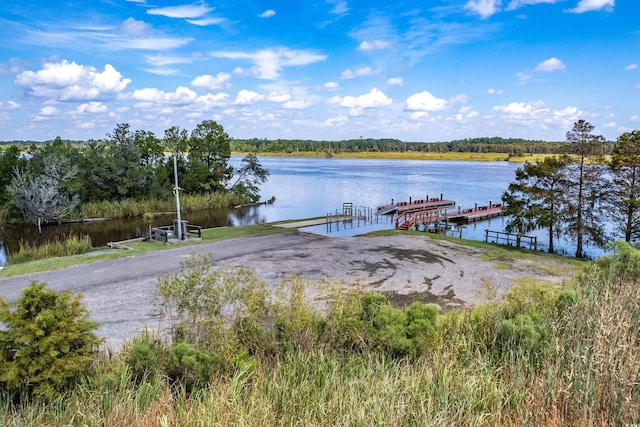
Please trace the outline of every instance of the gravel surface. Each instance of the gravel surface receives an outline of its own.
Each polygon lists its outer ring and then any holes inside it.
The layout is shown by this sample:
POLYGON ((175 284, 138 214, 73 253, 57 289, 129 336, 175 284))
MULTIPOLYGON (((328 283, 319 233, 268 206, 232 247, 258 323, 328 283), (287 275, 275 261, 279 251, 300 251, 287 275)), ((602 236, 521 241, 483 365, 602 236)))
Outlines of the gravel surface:
POLYGON ((101 324, 98 332, 112 348, 119 348, 122 342, 139 334, 145 327, 158 328, 157 314, 151 300, 159 275, 175 273, 179 270, 180 261, 194 253, 214 253, 216 265, 242 266, 251 268, 269 285, 274 286, 294 275, 300 275, 311 280, 326 280, 348 284, 357 284, 386 293, 399 300, 418 299, 439 304, 444 307, 474 304, 483 300, 487 294, 485 285, 490 282, 499 295, 510 288, 518 278, 527 277, 559 282, 563 278, 544 273, 545 269, 531 261, 514 261, 510 268, 482 259, 482 250, 433 239, 420 234, 377 237, 362 236, 333 238, 294 231, 275 235, 235 239, 186 247, 181 247, 159 252, 76 266, 65 269, 10 278, 0 279, 0 295, 11 303, 19 297, 21 290, 35 280, 45 282, 52 289, 82 292, 84 302, 94 319, 101 324))

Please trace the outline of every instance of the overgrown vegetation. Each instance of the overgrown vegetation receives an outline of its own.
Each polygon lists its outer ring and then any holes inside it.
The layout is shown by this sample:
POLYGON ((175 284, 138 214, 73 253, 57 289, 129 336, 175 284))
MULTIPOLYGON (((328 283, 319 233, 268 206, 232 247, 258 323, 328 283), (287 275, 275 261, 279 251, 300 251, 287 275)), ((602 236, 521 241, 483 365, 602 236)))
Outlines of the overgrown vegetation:
POLYGON ((103 141, 92 140, 82 144, 72 144, 59 138, 44 146, 30 145, 26 156, 15 144, 0 153, 0 205, 3 217, 14 222, 26 221, 38 225, 59 221, 63 218, 114 217, 142 216, 143 212, 163 212, 175 210, 171 203, 176 185, 184 196, 197 196, 183 207, 188 210, 223 207, 257 201, 259 197, 259 186, 267 179, 269 172, 264 170, 253 153, 245 156, 237 168, 230 165, 230 138, 219 123, 206 119, 197 125, 190 134, 184 129, 174 126, 166 130, 163 138, 158 138, 151 131, 133 130, 128 123, 117 124, 113 132, 103 141))
POLYGON ((148 331, 118 353, 104 353, 76 385, 52 403, 10 399, 12 391, 5 389, 0 410, 0 423, 4 425, 325 425, 328 420, 337 425, 619 425, 640 423, 640 250, 619 242, 614 254, 595 261, 572 287, 539 286, 528 281, 513 288, 504 298, 463 311, 438 312, 434 306, 415 303, 403 309, 392 307, 385 297, 342 284, 308 283, 296 277, 271 290, 247 269, 213 269, 207 257, 190 257, 178 274, 163 277, 158 281, 156 303, 168 324, 171 341, 148 331), (311 293, 325 302, 322 308, 309 304, 311 293))
POLYGON ((57 238, 52 242, 36 246, 32 246, 28 242, 20 241, 17 253, 11 255, 10 260, 12 264, 16 264, 43 259, 81 254, 90 252, 93 248, 89 236, 82 236, 70 235, 63 238, 57 238))

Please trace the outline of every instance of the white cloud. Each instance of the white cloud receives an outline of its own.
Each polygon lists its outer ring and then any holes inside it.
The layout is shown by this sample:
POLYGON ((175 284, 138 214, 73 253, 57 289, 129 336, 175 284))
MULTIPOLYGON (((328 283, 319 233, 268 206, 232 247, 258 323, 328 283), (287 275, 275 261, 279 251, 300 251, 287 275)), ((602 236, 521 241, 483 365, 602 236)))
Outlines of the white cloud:
POLYGON ((262 18, 268 18, 272 17, 277 14, 276 13, 274 10, 270 9, 266 10, 259 15, 258 16, 262 18))
POLYGON ((36 72, 24 71, 16 77, 15 84, 19 87, 24 89, 32 96, 55 99, 65 101, 97 99, 104 96, 122 92, 131 81, 130 79, 123 79, 121 74, 110 64, 105 64, 104 71, 100 72, 94 68, 81 65, 64 60, 60 62, 44 64, 42 69, 36 72))
POLYGON ((498 8, 500 4, 500 0, 469 0, 464 7, 465 10, 469 10, 473 13, 479 14, 482 19, 487 18, 498 12, 498 8))
POLYGON ((194 39, 190 38, 181 38, 159 37, 151 37, 147 38, 120 39, 112 41, 106 45, 106 48, 116 50, 125 50, 129 49, 146 50, 158 51, 169 50, 181 47, 189 43, 194 39))
POLYGON ((271 92, 267 95, 266 99, 271 102, 282 102, 289 101, 291 97, 289 96, 291 95, 285 92, 277 92, 273 91, 275 92, 271 92))
POLYGON ((630 120, 636 122, 640 122, 640 115, 632 115, 631 117, 630 115, 630 120))
MULTIPOLYGON (((276 79, 279 75, 279 71, 286 66, 303 66, 323 61, 328 57, 310 51, 294 50, 286 48, 279 48, 277 49, 264 49, 253 53, 243 52, 229 52, 219 51, 211 52, 210 55, 217 58, 238 59, 246 59, 250 60, 255 64, 252 70, 252 74, 257 77, 263 79, 276 79)), ((240 72, 244 73, 243 69, 239 69, 240 72)))
POLYGON ((334 6, 330 13, 336 15, 342 16, 344 15, 350 10, 348 6, 346 1, 342 0, 327 0, 325 1, 329 4, 333 4, 334 6))
POLYGON ((19 109, 21 105, 13 101, 9 101, 5 102, 4 101, 0 101, 0 110, 5 111, 19 109))
POLYGON ((188 18, 198 18, 212 11, 213 9, 209 7, 204 3, 198 5, 194 5, 172 6, 156 8, 147 10, 147 14, 154 15, 158 15, 173 18, 179 18, 183 19, 188 18))
POLYGON ((136 37, 140 36, 147 31, 151 26, 142 21, 135 20, 135 19, 130 17, 120 25, 120 30, 123 34, 136 37))
POLYGON ((187 19, 187 22, 193 25, 200 26, 220 25, 226 21, 224 18, 214 17, 210 17, 208 18, 204 18, 195 20, 189 19, 187 19))
POLYGON ((501 95, 505 93, 505 91, 503 90, 491 88, 489 88, 486 93, 490 95, 501 95))
POLYGON ((194 80, 191 81, 191 86, 202 89, 217 89, 224 86, 229 86, 229 82, 231 78, 231 74, 220 72, 216 76, 208 75, 209 74, 197 76, 194 80))
POLYGON ((392 99, 388 98, 383 92, 376 88, 373 88, 369 93, 354 97, 355 96, 350 96, 340 97, 336 96, 331 98, 326 102, 339 105, 343 107, 360 109, 365 108, 371 108, 389 105, 392 103, 392 99))
POLYGON ((390 78, 387 80, 387 84, 389 85, 393 85, 402 86, 404 82, 402 77, 396 77, 394 78, 390 78))
POLYGON ((192 103, 196 100, 197 96, 196 92, 186 87, 180 86, 173 92, 168 92, 162 91, 156 88, 147 88, 136 90, 130 95, 133 100, 145 103, 163 104, 182 105, 187 105, 192 103))
POLYGON ((232 103, 239 105, 248 105, 253 103, 264 99, 264 96, 257 93, 253 91, 243 89, 239 91, 234 102, 232 103))
POLYGON ((146 68, 142 70, 152 74, 164 76, 169 76, 176 75, 180 72, 179 71, 178 69, 168 68, 146 68))
POLYGON ((516 123, 523 126, 538 126, 547 129, 551 127, 562 129, 568 128, 583 116, 584 112, 575 107, 571 106, 566 107, 560 110, 553 110, 545 107, 543 102, 537 101, 531 103, 517 102, 513 102, 506 105, 501 105, 492 107, 492 112, 496 115, 496 119, 505 122, 512 123, 516 123))
POLYGON ((158 67, 162 67, 166 65, 183 64, 191 63, 195 60, 192 58, 176 56, 152 55, 145 55, 144 57, 147 63, 154 66, 158 67))
POLYGON ((557 2, 559 0, 512 0, 509 4, 507 8, 507 10, 513 10, 524 6, 531 5, 546 3, 549 4, 553 4, 557 2))
POLYGON ((534 70, 536 72, 544 72, 563 71, 566 67, 564 63, 560 60, 558 58, 552 57, 538 64, 534 70))
POLYGON ((340 85, 336 82, 331 81, 329 82, 325 82, 323 86, 325 87, 323 88, 334 90, 332 89, 337 89, 339 86, 340 85))
POLYGON ((568 10, 568 12, 577 13, 581 13, 600 10, 604 9, 612 12, 615 5, 615 0, 580 0, 576 7, 572 9, 568 10))
POLYGON ((341 79, 351 79, 353 78, 367 76, 380 73, 382 71, 379 69, 373 69, 367 65, 366 67, 362 67, 354 70, 350 69, 344 70, 341 74, 341 79))
POLYGON ((301 100, 292 100, 283 103, 282 107, 286 109, 304 109, 309 107, 314 104, 313 103, 309 101, 301 100))
POLYGON ((405 109, 411 111, 438 111, 447 109, 449 105, 448 100, 437 98, 427 91, 424 91, 410 96, 405 101, 405 109))
POLYGON ((323 122, 323 126, 324 125, 328 127, 339 126, 343 124, 348 122, 348 117, 341 114, 340 115, 328 119, 323 122))
POLYGON ((40 110, 39 115, 46 116, 52 116, 57 114, 59 112, 58 111, 55 107, 51 106, 45 106, 40 110))
POLYGON ((387 41, 377 40, 373 40, 372 42, 364 41, 362 41, 358 47, 358 50, 363 51, 377 50, 390 48, 392 47, 392 43, 387 41))
POLYGON ((107 112, 108 107, 101 102, 91 102, 89 103, 84 103, 80 105, 76 108, 76 114, 99 114, 107 112))
POLYGON ((624 70, 631 71, 629 70, 634 70, 638 68, 638 65, 634 63, 633 63, 631 64, 630 64, 625 67, 624 66, 624 70))
POLYGON ((608 122, 603 124, 603 127, 608 128, 614 128, 618 127, 618 124, 615 122, 608 122))

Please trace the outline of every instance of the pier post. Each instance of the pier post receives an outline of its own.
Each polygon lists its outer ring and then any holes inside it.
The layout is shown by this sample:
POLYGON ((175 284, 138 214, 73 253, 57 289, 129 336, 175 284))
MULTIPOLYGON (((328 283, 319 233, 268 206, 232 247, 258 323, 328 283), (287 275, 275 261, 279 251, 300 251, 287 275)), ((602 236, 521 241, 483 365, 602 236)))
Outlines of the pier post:
POLYGON ((485 229, 485 242, 488 243, 488 238, 489 230, 487 229, 485 229))

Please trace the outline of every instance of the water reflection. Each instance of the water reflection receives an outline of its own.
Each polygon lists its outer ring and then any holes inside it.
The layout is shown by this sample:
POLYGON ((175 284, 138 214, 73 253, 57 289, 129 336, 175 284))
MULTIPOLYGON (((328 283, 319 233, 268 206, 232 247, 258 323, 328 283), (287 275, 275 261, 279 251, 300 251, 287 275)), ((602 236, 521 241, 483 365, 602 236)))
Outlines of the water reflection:
MULTIPOLYGON (((33 246, 64 239, 71 235, 81 236, 89 235, 94 247, 101 247, 112 241, 120 241, 145 236, 148 232, 148 224, 141 218, 123 218, 115 220, 94 222, 70 223, 44 226, 41 233, 32 224, 7 225, 0 227, 0 234, 3 239, 3 243, 0 247, 0 265, 6 265, 7 256, 18 251, 20 244, 33 246)), ((262 223, 267 222, 257 206, 232 209, 221 209, 182 213, 182 218, 191 224, 209 228, 224 226, 244 225, 262 223)), ((151 224, 153 226, 170 226, 176 215, 164 215, 155 217, 151 224)))
MULTIPOLYGON (((207 228, 223 226, 234 226, 324 216, 341 208, 343 202, 350 202, 356 207, 372 208, 392 201, 438 197, 443 194, 444 198, 454 200, 462 209, 499 200, 515 176, 515 171, 521 164, 505 162, 478 162, 364 159, 260 157, 260 162, 270 173, 268 181, 262 185, 261 200, 267 200, 275 195, 277 201, 273 204, 231 209, 223 209, 183 213, 182 218, 193 224, 207 228)), ((72 234, 90 236, 95 247, 104 246, 108 242, 140 237, 147 233, 148 226, 141 217, 103 222, 71 224, 44 227, 41 235, 32 225, 8 226, 0 227, 0 237, 6 242, 2 248, 5 258, 16 251, 21 240, 33 246, 72 234)), ((505 218, 495 218, 490 220, 466 225, 463 231, 463 238, 484 240, 484 229, 504 230, 505 218)), ((172 224, 175 215, 155 217, 152 226, 167 226, 172 224)), ((569 241, 556 241, 558 249, 570 252, 574 249, 569 241)), ((545 229, 535 233, 542 248, 546 243, 545 229)), ((232 156, 231 162, 234 167, 240 163, 241 157, 232 156)), ((590 255, 597 255, 602 252, 588 247, 590 255)), ((391 222, 383 228, 394 228, 391 222)))

